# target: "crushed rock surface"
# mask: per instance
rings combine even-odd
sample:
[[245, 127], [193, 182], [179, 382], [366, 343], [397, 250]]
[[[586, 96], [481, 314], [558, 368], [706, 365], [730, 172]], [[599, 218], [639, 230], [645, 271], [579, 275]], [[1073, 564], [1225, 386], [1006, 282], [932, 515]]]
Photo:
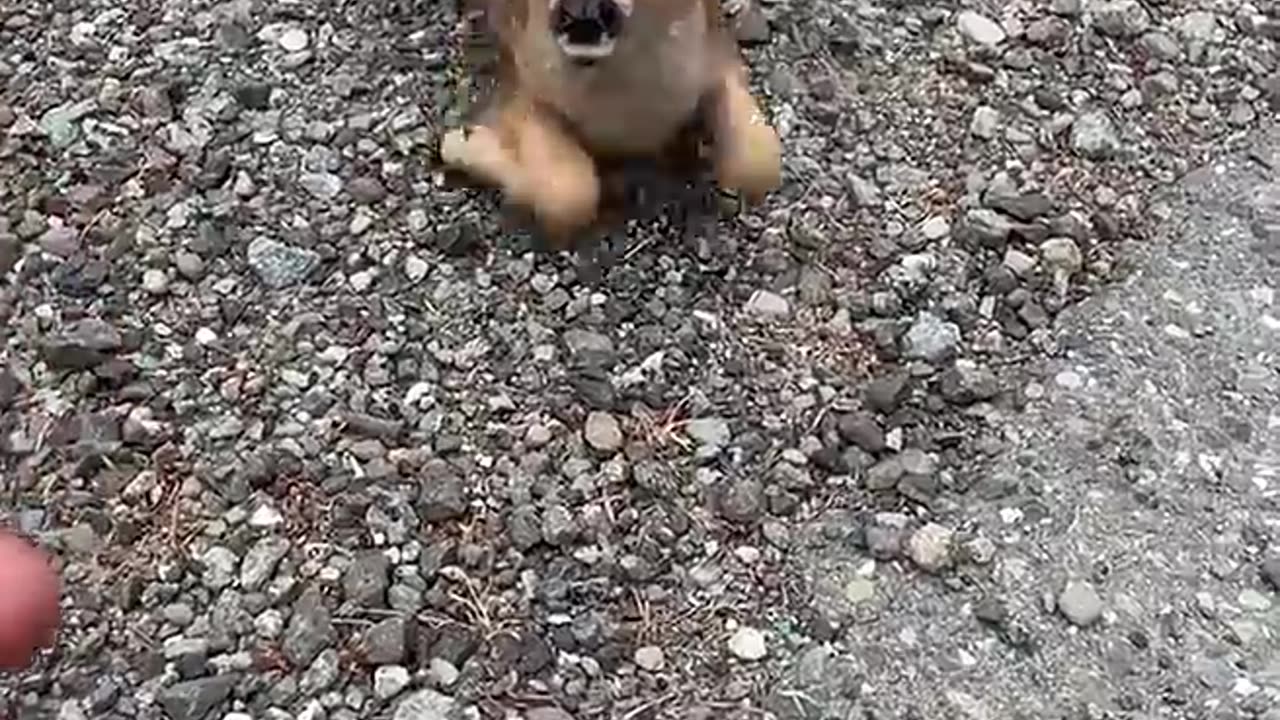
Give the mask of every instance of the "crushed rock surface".
[[1278, 717], [1277, 629], [1280, 324], [1275, 295], [1280, 246], [1280, 12], [1266, 3], [1227, 0], [732, 4], [755, 84], [786, 145], [786, 186], [762, 208], [738, 214], [713, 201], [713, 221], [665, 207], [608, 238], [590, 259], [539, 253], [537, 239], [507, 224], [493, 195], [447, 184], [429, 159], [440, 132], [457, 120], [458, 16], [449, 2], [91, 1], [0, 4], [0, 520], [53, 551], [65, 581], [63, 633], [32, 669], [0, 682], [0, 708], [14, 718], [358, 720], [927, 717]]

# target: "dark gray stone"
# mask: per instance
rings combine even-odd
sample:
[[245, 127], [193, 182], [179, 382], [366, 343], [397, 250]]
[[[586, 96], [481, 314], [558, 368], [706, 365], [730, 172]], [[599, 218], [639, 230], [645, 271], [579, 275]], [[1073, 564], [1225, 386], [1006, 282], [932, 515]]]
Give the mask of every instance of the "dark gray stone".
[[231, 692], [237, 681], [234, 675], [219, 675], [180, 682], [161, 691], [158, 698], [159, 702], [171, 720], [202, 720], [231, 696]]
[[334, 633], [331, 614], [325, 603], [322, 591], [318, 585], [310, 585], [294, 604], [291, 617], [285, 631], [282, 648], [285, 655], [293, 665], [303, 667], [308, 666], [322, 650], [333, 641]]

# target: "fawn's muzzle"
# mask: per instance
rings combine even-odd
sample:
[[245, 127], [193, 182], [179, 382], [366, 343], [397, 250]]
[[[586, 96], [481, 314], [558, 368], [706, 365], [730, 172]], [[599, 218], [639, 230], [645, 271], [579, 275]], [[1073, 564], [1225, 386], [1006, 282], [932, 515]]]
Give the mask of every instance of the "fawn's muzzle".
[[551, 0], [551, 25], [557, 41], [564, 53], [576, 61], [586, 63], [609, 56], [613, 51], [615, 42], [622, 31], [631, 10], [631, 0]]

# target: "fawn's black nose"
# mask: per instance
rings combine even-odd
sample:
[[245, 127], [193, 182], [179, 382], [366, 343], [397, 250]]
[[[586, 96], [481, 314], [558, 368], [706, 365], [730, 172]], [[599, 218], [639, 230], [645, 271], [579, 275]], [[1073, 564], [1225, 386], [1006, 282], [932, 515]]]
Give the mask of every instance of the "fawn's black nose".
[[615, 0], [560, 0], [552, 14], [552, 23], [555, 31], [573, 45], [596, 45], [618, 36], [624, 23], [625, 13]]

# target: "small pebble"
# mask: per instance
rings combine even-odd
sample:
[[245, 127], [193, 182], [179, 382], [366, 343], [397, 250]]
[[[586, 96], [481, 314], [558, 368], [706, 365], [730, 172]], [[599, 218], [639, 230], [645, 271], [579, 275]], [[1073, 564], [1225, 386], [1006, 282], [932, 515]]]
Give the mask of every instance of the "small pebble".
[[875, 584], [874, 580], [867, 578], [855, 578], [847, 583], [844, 588], [844, 595], [846, 600], [850, 603], [856, 605], [861, 604], [873, 598], [875, 594]]
[[1073, 580], [1068, 583], [1057, 599], [1057, 609], [1068, 621], [1077, 626], [1084, 627], [1091, 625], [1101, 618], [1103, 606], [1101, 598], [1092, 584], [1084, 581]]
[[1247, 588], [1238, 595], [1238, 602], [1242, 608], [1250, 611], [1259, 612], [1264, 612], [1269, 610], [1272, 606], [1272, 602], [1270, 598], [1258, 591], [1251, 588]]
[[975, 11], [966, 10], [959, 13], [957, 17], [957, 27], [963, 35], [972, 41], [981, 45], [988, 46], [1000, 45], [1006, 38], [1006, 32], [993, 20]]
[[768, 653], [765, 635], [760, 631], [750, 627], [742, 626], [737, 629], [729, 639], [728, 646], [731, 653], [738, 658], [747, 661], [756, 661], [764, 658]]
[[166, 273], [162, 270], [153, 268], [145, 271], [142, 277], [142, 286], [145, 291], [152, 295], [158, 296], [166, 294], [169, 289], [169, 280]]
[[925, 221], [921, 226], [921, 232], [925, 239], [931, 242], [940, 240], [946, 237], [950, 234], [950, 224], [945, 217], [938, 216], [934, 216]]
[[688, 436], [703, 446], [720, 447], [726, 444], [731, 439], [731, 431], [729, 425], [724, 419], [716, 417], [694, 418], [685, 424], [684, 431]]
[[584, 438], [590, 447], [603, 452], [615, 452], [621, 448], [623, 443], [623, 435], [617, 419], [611, 413], [596, 411], [588, 415], [584, 428]]
[[404, 271], [406, 276], [410, 281], [415, 282], [421, 281], [428, 274], [430, 267], [427, 262], [418, 256], [412, 255], [405, 260], [404, 267]]
[[907, 554], [918, 567], [930, 573], [937, 573], [949, 567], [952, 563], [951, 550], [951, 541], [953, 533], [950, 529], [935, 523], [928, 523], [912, 534], [907, 542]]
[[398, 665], [385, 665], [377, 668], [374, 672], [373, 686], [375, 695], [382, 700], [387, 700], [401, 693], [411, 683], [411, 675], [405, 667]]
[[459, 669], [452, 663], [442, 658], [432, 658], [428, 666], [429, 675], [433, 683], [438, 687], [447, 689], [453, 686], [457, 681], [460, 675]]
[[306, 32], [300, 28], [292, 27], [283, 32], [278, 41], [281, 48], [287, 52], [293, 53], [300, 52], [308, 47], [309, 43], [309, 38]]
[[761, 318], [779, 318], [786, 317], [790, 312], [790, 304], [787, 299], [775, 293], [758, 289], [749, 299], [746, 306], [748, 312]]
[[637, 666], [649, 672], [659, 672], [665, 667], [665, 657], [661, 648], [654, 646], [646, 646], [637, 649], [634, 654], [634, 660]]
[[194, 253], [184, 251], [176, 254], [174, 260], [175, 266], [179, 273], [187, 280], [191, 282], [196, 282], [203, 276], [204, 270], [204, 261], [200, 256]]

